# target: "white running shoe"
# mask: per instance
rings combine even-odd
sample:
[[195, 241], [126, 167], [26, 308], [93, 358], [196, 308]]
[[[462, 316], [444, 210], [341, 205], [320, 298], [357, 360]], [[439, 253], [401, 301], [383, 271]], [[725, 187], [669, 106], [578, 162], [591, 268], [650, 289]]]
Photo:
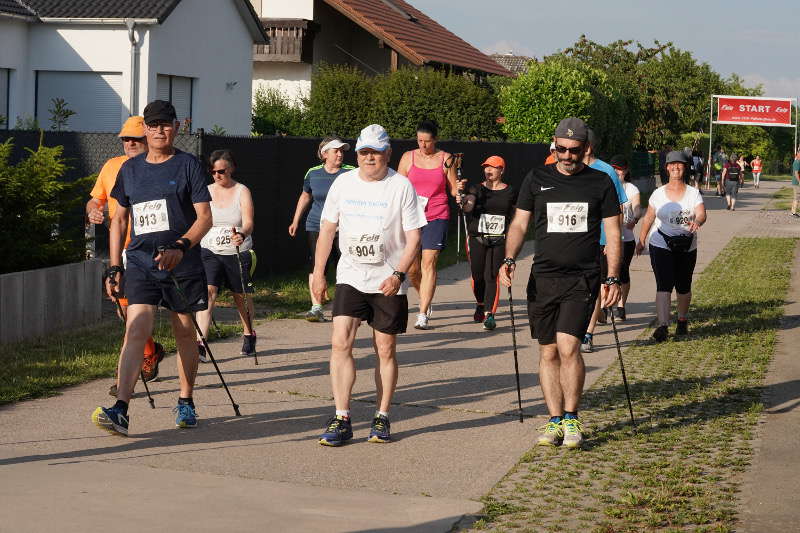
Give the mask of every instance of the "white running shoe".
[[432, 315], [433, 311], [432, 304], [429, 304], [429, 307], [426, 313], [425, 313], [427, 318], [430, 318]]
[[418, 314], [417, 319], [414, 325], [415, 329], [425, 330], [429, 330], [428, 319], [427, 314]]

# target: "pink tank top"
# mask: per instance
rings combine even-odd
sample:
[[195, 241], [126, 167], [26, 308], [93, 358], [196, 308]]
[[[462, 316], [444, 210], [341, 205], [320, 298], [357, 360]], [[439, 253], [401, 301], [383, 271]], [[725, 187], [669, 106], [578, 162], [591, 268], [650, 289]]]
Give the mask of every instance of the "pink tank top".
[[444, 152], [442, 152], [442, 163], [439, 167], [431, 169], [425, 169], [417, 167], [414, 163], [414, 159], [416, 150], [412, 151], [412, 162], [407, 176], [414, 187], [418, 196], [426, 198], [427, 200], [425, 211], [427, 221], [438, 220], [440, 219], [449, 220], [449, 210], [448, 199], [446, 189], [447, 178], [443, 167], [444, 157]]

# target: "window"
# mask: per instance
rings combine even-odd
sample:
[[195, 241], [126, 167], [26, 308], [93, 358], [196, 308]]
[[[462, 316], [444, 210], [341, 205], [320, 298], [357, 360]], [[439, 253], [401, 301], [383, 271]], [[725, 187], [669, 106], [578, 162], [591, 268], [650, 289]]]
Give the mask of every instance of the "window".
[[[187, 118], [191, 120], [192, 114], [192, 106], [193, 78], [178, 76], [157, 74], [157, 99], [168, 101], [172, 103], [176, 110], [178, 120], [184, 122]], [[191, 121], [189, 124], [189, 131], [191, 131]]]
[[0, 68], [0, 128], [9, 129], [11, 120], [9, 116], [10, 88], [10, 69], [4, 68]]
[[51, 124], [51, 115], [49, 111], [53, 106], [53, 98], [61, 98], [65, 100], [67, 108], [75, 112], [68, 120], [64, 130], [69, 131], [98, 132], [118, 132], [122, 124], [123, 116], [123, 109], [120, 91], [122, 85], [120, 73], [81, 71], [36, 71], [36, 83], [35, 116], [42, 129], [49, 129]]

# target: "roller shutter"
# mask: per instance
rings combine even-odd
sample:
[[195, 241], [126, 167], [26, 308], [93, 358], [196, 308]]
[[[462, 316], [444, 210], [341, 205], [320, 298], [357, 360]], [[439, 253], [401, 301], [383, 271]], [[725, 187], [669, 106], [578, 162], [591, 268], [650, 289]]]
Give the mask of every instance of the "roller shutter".
[[70, 117], [64, 130], [69, 131], [100, 132], [118, 132], [122, 126], [123, 108], [120, 94], [122, 73], [77, 72], [57, 71], [37, 71], [36, 117], [42, 129], [51, 129], [51, 115], [48, 110], [53, 107], [52, 100], [56, 98], [62, 98], [66, 101], [67, 107], [77, 113]]

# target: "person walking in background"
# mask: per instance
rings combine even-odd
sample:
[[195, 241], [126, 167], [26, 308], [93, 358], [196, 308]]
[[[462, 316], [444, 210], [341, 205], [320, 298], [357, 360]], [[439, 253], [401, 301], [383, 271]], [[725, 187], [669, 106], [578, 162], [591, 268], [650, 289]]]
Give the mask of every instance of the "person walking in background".
[[722, 179], [727, 205], [727, 209], [734, 211], [739, 189], [743, 181], [743, 172], [735, 154], [733, 154], [728, 162], [723, 166]]
[[[693, 181], [692, 185], [700, 191], [702, 192], [701, 188], [704, 181], [704, 162], [700, 151], [695, 150], [692, 154], [693, 177]], [[706, 185], [707, 187], [707, 180]]]
[[[322, 308], [325, 300], [318, 300], [311, 289], [311, 283], [314, 266], [316, 246], [320, 230], [320, 218], [329, 189], [339, 175], [355, 167], [343, 164], [344, 152], [350, 149], [350, 145], [335, 136], [329, 136], [322, 139], [317, 152], [317, 156], [323, 163], [310, 168], [305, 174], [301, 193], [297, 203], [292, 222], [287, 230], [292, 238], [296, 236], [300, 221], [307, 209], [311, 206], [306, 219], [305, 227], [308, 238], [310, 271], [308, 278], [308, 283], [312, 306], [305, 315], [306, 320], [313, 322], [321, 322], [325, 320]], [[338, 260], [339, 249], [335, 241], [329, 261], [325, 266], [326, 275], [330, 265]]]
[[448, 189], [454, 198], [457, 192], [456, 175], [456, 165], [447, 165], [451, 154], [437, 148], [438, 126], [434, 121], [424, 120], [417, 125], [416, 134], [418, 148], [404, 153], [399, 163], [397, 173], [407, 176], [413, 185], [426, 217], [427, 223], [422, 229], [421, 253], [408, 271], [409, 279], [419, 294], [419, 310], [414, 327], [418, 329], [429, 329], [428, 323], [431, 313], [431, 304], [437, 284], [437, 262], [440, 252], [445, 248], [450, 214], [448, 202]]
[[754, 188], [758, 189], [760, 185], [760, 178], [762, 170], [763, 164], [762, 160], [760, 155], [756, 155], [754, 159], [751, 162], [751, 172], [752, 172]]
[[740, 169], [740, 173], [741, 179], [740, 186], [743, 187], [744, 185], [744, 180], [746, 173], [747, 168], [750, 166], [742, 153], [736, 161]]
[[706, 220], [706, 212], [702, 196], [696, 188], [685, 185], [684, 179], [689, 163], [682, 152], [674, 151], [667, 155], [667, 168], [671, 176], [668, 184], [659, 188], [650, 196], [647, 212], [642, 222], [639, 239], [636, 245], [636, 255], [641, 255], [648, 240], [651, 264], [657, 284], [656, 303], [657, 326], [651, 337], [658, 343], [667, 340], [670, 320], [671, 291], [676, 290], [678, 316], [675, 334], [679, 336], [688, 334], [688, 313], [691, 300], [691, 289], [693, 273], [697, 257], [697, 232]]
[[791, 181], [793, 193], [793, 198], [791, 206], [790, 214], [795, 217], [800, 217], [800, 213], [798, 211], [798, 204], [800, 201], [800, 148], [798, 148], [792, 166], [792, 179]]
[[[470, 186], [465, 195], [457, 197], [468, 218], [468, 254], [471, 271], [473, 292], [476, 299], [476, 307], [473, 317], [475, 323], [483, 322], [484, 330], [494, 330], [496, 326], [495, 316], [500, 297], [498, 272], [504, 258], [506, 233], [514, 212], [518, 191], [502, 180], [506, 170], [506, 163], [502, 157], [494, 155], [486, 159], [482, 164], [485, 180], [480, 184]], [[458, 183], [459, 193], [463, 190], [466, 179]]]
[[[251, 192], [247, 187], [234, 179], [236, 165], [233, 153], [229, 150], [216, 150], [208, 157], [213, 183], [207, 187], [212, 198], [210, 204], [213, 220], [213, 226], [200, 242], [202, 259], [208, 287], [208, 309], [197, 312], [197, 320], [203, 335], [207, 337], [214, 306], [221, 288], [226, 287], [231, 291], [243, 326], [243, 342], [240, 354], [253, 356], [256, 352], [256, 334], [250, 322], [255, 315], [252, 297], [247, 299], [246, 310], [244, 293], [254, 293], [250, 277], [252, 258], [250, 251], [253, 247], [252, 234], [254, 230], [254, 207]], [[200, 339], [198, 337], [198, 348], [201, 362], [210, 362]], [[237, 259], [237, 246], [239, 254]]]
[[611, 164], [623, 185], [627, 200], [622, 206], [623, 222], [622, 228], [623, 244], [623, 257], [620, 271], [621, 297], [616, 307], [612, 311], [621, 322], [627, 320], [625, 305], [631, 288], [630, 265], [634, 256], [636, 244], [635, 240], [634, 229], [641, 216], [640, 199], [640, 191], [630, 180], [630, 175], [628, 161], [624, 155], [616, 155], [611, 160]]

